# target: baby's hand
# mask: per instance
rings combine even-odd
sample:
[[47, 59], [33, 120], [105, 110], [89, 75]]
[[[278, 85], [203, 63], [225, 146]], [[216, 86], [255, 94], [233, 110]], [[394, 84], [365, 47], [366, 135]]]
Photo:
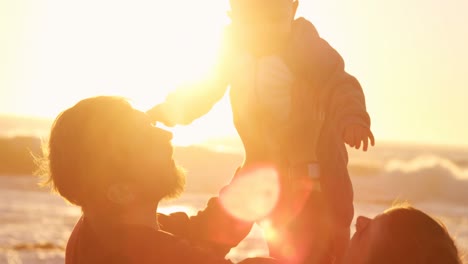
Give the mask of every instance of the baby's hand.
[[370, 129], [360, 125], [353, 124], [351, 125], [350, 125], [345, 128], [343, 138], [344, 136], [344, 142], [350, 146], [360, 150], [361, 144], [362, 143], [363, 145], [363, 151], [368, 151], [368, 147], [369, 139], [373, 147], [375, 145], [375, 141], [374, 136]]
[[146, 112], [150, 117], [152, 123], [161, 122], [163, 118], [162, 108], [161, 105], [157, 105], [155, 106]]

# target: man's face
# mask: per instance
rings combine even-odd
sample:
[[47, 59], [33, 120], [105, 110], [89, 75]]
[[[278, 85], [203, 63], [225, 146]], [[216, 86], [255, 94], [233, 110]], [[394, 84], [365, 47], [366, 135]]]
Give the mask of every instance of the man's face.
[[171, 143], [172, 133], [152, 125], [149, 117], [145, 113], [135, 110], [122, 124], [122, 128], [117, 131], [115, 138], [116, 144], [120, 144], [120, 155], [125, 156], [117, 159], [124, 163], [126, 167], [123, 172], [130, 187], [139, 195], [141, 199], [147, 199], [151, 201], [170, 196], [175, 196], [183, 190], [184, 180], [184, 175], [176, 165], [173, 159], [173, 148]]
[[273, 42], [275, 43], [285, 41], [289, 35], [297, 6], [297, 2], [293, 2], [292, 0], [232, 0], [231, 3], [231, 13], [230, 13], [232, 24], [235, 29], [242, 37], [245, 42], [253, 42], [261, 46], [265, 46]]

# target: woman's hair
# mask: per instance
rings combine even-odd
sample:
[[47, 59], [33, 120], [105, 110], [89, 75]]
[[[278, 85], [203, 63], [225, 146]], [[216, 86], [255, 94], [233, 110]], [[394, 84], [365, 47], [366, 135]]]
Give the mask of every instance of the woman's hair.
[[87, 199], [91, 200], [96, 195], [103, 191], [110, 183], [118, 180], [126, 161], [124, 156], [120, 158], [116, 156], [116, 148], [120, 145], [114, 137], [121, 136], [120, 140], [128, 140], [123, 135], [123, 131], [131, 129], [124, 122], [132, 117], [136, 111], [126, 99], [119, 97], [102, 96], [82, 100], [74, 106], [60, 113], [53, 123], [48, 143], [43, 145], [43, 156], [37, 159], [39, 167], [38, 174], [43, 177], [42, 185], [49, 186], [71, 203], [82, 206]]
[[421, 211], [406, 205], [402, 205], [391, 208], [374, 220], [378, 223], [380, 233], [378, 238], [374, 239], [369, 254], [368, 263], [408, 263], [415, 264], [461, 264], [461, 259], [457, 248], [454, 242], [443, 223], [434, 219]]

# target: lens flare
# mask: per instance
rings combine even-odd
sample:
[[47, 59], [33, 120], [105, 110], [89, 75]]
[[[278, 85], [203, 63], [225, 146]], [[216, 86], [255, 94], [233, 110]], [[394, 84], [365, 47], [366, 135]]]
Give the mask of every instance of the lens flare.
[[279, 174], [273, 167], [259, 166], [254, 168], [244, 169], [239, 170], [233, 180], [220, 194], [220, 201], [226, 211], [233, 216], [244, 221], [257, 221], [269, 215], [276, 205], [279, 199], [280, 191]]
[[269, 242], [270, 243], [275, 243], [279, 242], [279, 236], [278, 231], [274, 228], [272, 223], [270, 219], [268, 219], [261, 221], [259, 224], [262, 229], [265, 240]]
[[265, 240], [269, 243], [270, 250], [274, 250], [275, 258], [281, 259], [284, 263], [294, 264], [303, 263], [301, 260], [301, 256], [298, 255], [297, 249], [294, 243], [295, 241], [290, 237], [290, 233], [285, 228], [285, 226], [281, 227], [275, 226], [271, 220], [272, 219], [264, 219], [259, 224], [262, 229]]

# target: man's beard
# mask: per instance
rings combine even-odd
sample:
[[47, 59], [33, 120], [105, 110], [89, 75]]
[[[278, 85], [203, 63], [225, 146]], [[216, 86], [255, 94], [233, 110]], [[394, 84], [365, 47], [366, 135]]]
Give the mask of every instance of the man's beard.
[[159, 168], [152, 172], [145, 175], [146, 180], [141, 183], [145, 198], [153, 201], [158, 200], [176, 198], [180, 196], [184, 190], [186, 181], [185, 174], [185, 170], [180, 166], [176, 165], [173, 159], [170, 164], [163, 169]]
[[167, 199], [178, 198], [183, 192], [185, 188], [186, 180], [186, 171], [180, 166], [173, 163], [170, 170], [166, 173], [164, 177], [167, 177], [167, 185], [165, 190], [161, 190], [163, 191], [163, 195], [162, 199]]

